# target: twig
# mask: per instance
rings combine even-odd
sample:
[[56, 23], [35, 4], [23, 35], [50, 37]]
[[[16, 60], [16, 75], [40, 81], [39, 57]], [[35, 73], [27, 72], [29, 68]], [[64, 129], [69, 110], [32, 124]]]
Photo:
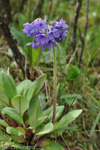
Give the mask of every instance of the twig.
[[3, 33], [6, 40], [7, 40], [8, 44], [11, 49], [13, 53], [14, 58], [16, 62], [19, 66], [21, 69], [24, 75], [25, 72], [24, 70], [25, 64], [25, 56], [20, 52], [14, 39], [13, 38], [8, 26], [4, 21], [2, 15], [0, 15], [0, 27]]
[[61, 136], [65, 144], [68, 149], [69, 150], [70, 150], [69, 145], [68, 147], [67, 143], [62, 134], [61, 135]]
[[85, 39], [87, 31], [88, 25], [88, 18], [89, 4], [89, 0], [86, 0], [86, 21], [84, 29], [84, 34], [82, 39], [81, 32], [80, 30], [80, 33], [82, 45], [82, 47], [80, 57], [80, 62], [81, 62], [83, 54], [85, 43]]
[[9, 24], [12, 20], [11, 13], [10, 0], [2, 0], [3, 5], [7, 16], [7, 21]]
[[[72, 39], [72, 43], [73, 51], [75, 51], [76, 47], [76, 38], [77, 24], [79, 16], [79, 14], [82, 4], [82, 0], [77, 0], [76, 10], [74, 20], [73, 33]], [[78, 55], [76, 52], [76, 57], [77, 59]]]

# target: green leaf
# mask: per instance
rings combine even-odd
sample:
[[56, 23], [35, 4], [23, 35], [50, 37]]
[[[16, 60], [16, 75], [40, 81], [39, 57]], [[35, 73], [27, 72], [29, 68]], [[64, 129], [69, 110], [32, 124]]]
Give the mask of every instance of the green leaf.
[[52, 142], [48, 145], [44, 147], [48, 150], [64, 150], [64, 149], [59, 143], [55, 142]]
[[[64, 109], [64, 108], [63, 104], [62, 106], [56, 106], [56, 114], [55, 121], [57, 121], [60, 117]], [[53, 108], [52, 111], [51, 110], [49, 117], [48, 115], [48, 120], [52, 120], [53, 112]]]
[[41, 47], [40, 47], [36, 49], [32, 49], [32, 62], [33, 66], [37, 66], [40, 62], [41, 51]]
[[31, 129], [39, 127], [45, 120], [47, 117], [48, 116], [43, 116], [37, 120], [36, 121], [31, 127], [28, 127]]
[[18, 17], [18, 21], [21, 31], [23, 28], [23, 24], [27, 22], [27, 21], [24, 15], [20, 13], [19, 13]]
[[8, 98], [11, 99], [17, 94], [16, 87], [15, 83], [12, 77], [10, 76], [12, 75], [8, 75], [8, 74], [4, 72], [0, 72], [0, 87], [4, 88], [4, 90]]
[[14, 37], [15, 38], [19, 41], [19, 45], [22, 47], [24, 47], [25, 46], [27, 42], [26, 43], [26, 38], [24, 34], [18, 31], [14, 25], [12, 24], [10, 24], [10, 29]]
[[[2, 131], [0, 130], [0, 146], [3, 145], [3, 147], [5, 142], [8, 142], [8, 143], [11, 142], [11, 137], [10, 137]], [[3, 143], [1, 144], [1, 143]], [[2, 148], [0, 147], [0, 148]], [[0, 150], [1, 150], [1, 149]]]
[[12, 103], [13, 107], [17, 110], [19, 114], [21, 114], [22, 117], [24, 113], [29, 107], [29, 101], [28, 103], [27, 99], [20, 95], [15, 96], [12, 100]]
[[0, 119], [0, 126], [8, 127], [9, 126], [4, 120]]
[[47, 123], [49, 124], [46, 124], [42, 130], [40, 130], [42, 131], [36, 134], [37, 135], [43, 135], [49, 133], [53, 130], [54, 127], [52, 123]]
[[40, 104], [38, 96], [36, 96], [32, 98], [30, 102], [28, 111], [29, 117], [30, 125], [34, 124], [39, 118], [41, 118], [43, 114], [42, 109], [40, 105]]
[[12, 127], [7, 127], [6, 129], [7, 133], [12, 135], [14, 136], [18, 136], [25, 135], [16, 128]]
[[46, 75], [44, 74], [42, 75], [35, 80], [36, 81], [31, 82], [30, 80], [26, 80], [20, 83], [17, 87], [17, 92], [18, 94], [23, 96], [27, 98], [28, 101], [30, 101], [33, 96], [37, 95], [40, 90], [42, 87], [46, 78]]
[[[81, 99], [83, 97], [81, 95], [77, 94], [64, 94], [66, 95], [62, 95], [61, 98], [62, 99], [69, 105], [73, 104], [72, 103], [75, 104], [77, 100], [77, 99]], [[75, 98], [75, 102], [73, 103], [73, 102]]]
[[0, 111], [1, 113], [2, 109], [6, 107], [3, 103], [0, 102]]
[[81, 113], [83, 111], [81, 109], [79, 110], [74, 110], [68, 113], [64, 116], [62, 117], [60, 121], [59, 121], [55, 127], [55, 129], [62, 129], [66, 127], [67, 125], [68, 127], [68, 124], [75, 120]]
[[50, 106], [49, 108], [44, 111], [43, 112], [44, 117], [45, 116], [49, 116], [53, 109], [53, 106]]
[[20, 115], [14, 108], [7, 107], [3, 109], [3, 112], [7, 114], [7, 115], [15, 120], [19, 123], [23, 125], [24, 125], [24, 123]]
[[17, 88], [17, 92], [19, 95], [26, 96], [27, 95], [27, 91], [28, 91], [30, 86], [32, 82], [29, 80], [25, 80], [23, 81], [19, 84], [18, 84]]
[[30, 86], [29, 90], [27, 94], [27, 98], [29, 102], [30, 101], [32, 97], [38, 94], [43, 85], [46, 78], [46, 75], [44, 74], [39, 77], [33, 82], [32, 83]]
[[68, 80], [74, 80], [79, 76], [81, 72], [78, 67], [74, 65], [70, 65], [68, 69], [67, 76]]
[[9, 105], [9, 100], [7, 96], [3, 87], [0, 87], [0, 103], [2, 103], [6, 105]]

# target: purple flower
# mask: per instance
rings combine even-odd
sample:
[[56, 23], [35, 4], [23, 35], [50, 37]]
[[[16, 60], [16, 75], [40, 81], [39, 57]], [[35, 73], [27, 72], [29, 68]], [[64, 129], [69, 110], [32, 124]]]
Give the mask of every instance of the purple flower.
[[43, 21], [39, 21], [36, 23], [36, 27], [37, 26], [40, 33], [44, 31], [42, 30], [45, 29], [47, 30], [48, 29], [48, 25], [44, 24], [46, 23], [46, 20], [41, 20]]
[[23, 33], [26, 33], [28, 38], [29, 35], [31, 37], [32, 35], [31, 31], [33, 28], [33, 24], [26, 23], [25, 25], [24, 23], [25, 28], [24, 26]]
[[41, 50], [43, 50], [44, 51], [47, 46], [48, 51], [50, 48], [51, 50], [51, 45], [56, 46], [56, 44], [54, 40], [49, 40], [48, 42], [43, 44], [42, 46], [41, 44]]
[[55, 21], [51, 22], [52, 26], [59, 29], [59, 28], [63, 29], [67, 29], [68, 27], [67, 23], [66, 25], [65, 22], [62, 18], [59, 22]]
[[63, 38], [66, 38], [68, 35], [64, 32], [59, 36], [61, 37], [55, 38], [55, 41], [58, 43], [62, 41], [62, 40], [66, 40]]
[[51, 45], [56, 46], [56, 44], [54, 40], [49, 40], [46, 45], [47, 48], [50, 49], [51, 49]]
[[47, 25], [46, 22], [46, 20], [41, 20], [43, 19], [39, 18], [35, 20], [31, 23], [26, 23], [22, 26], [24, 26], [23, 33], [26, 33], [27, 36], [33, 37], [33, 41], [27, 44], [26, 46], [32, 45], [33, 50], [35, 47], [36, 49], [41, 46], [41, 50], [45, 50], [45, 48], [50, 49], [52, 45], [55, 46], [56, 46], [56, 42], [58, 43], [65, 39], [67, 36], [66, 32], [68, 32], [68, 26], [62, 18], [59, 22], [55, 21], [51, 22], [51, 25]]
[[48, 39], [46, 35], [44, 34], [38, 34], [37, 36], [36, 34], [35, 41], [36, 41], [42, 44], [46, 43]]
[[32, 48], [35, 49], [36, 47], [36, 49], [42, 44], [40, 43], [35, 43], [35, 40], [32, 41], [34, 42], [27, 43], [26, 46], [32, 45]]
[[51, 31], [49, 32], [48, 32], [47, 36], [49, 40], [52, 40], [54, 35], [53, 36], [53, 32]]

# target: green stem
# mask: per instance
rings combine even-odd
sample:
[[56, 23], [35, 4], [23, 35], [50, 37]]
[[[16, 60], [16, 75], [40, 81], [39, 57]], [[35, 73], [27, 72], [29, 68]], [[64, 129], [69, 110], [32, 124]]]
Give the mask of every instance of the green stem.
[[53, 65], [54, 69], [53, 74], [54, 72], [53, 76], [54, 76], [53, 88], [54, 92], [53, 103], [53, 113], [52, 122], [54, 125], [56, 113], [56, 99], [57, 95], [56, 95], [57, 81], [57, 77], [56, 79], [57, 75], [57, 72], [56, 59], [54, 47], [53, 48], [53, 63], [54, 67]]

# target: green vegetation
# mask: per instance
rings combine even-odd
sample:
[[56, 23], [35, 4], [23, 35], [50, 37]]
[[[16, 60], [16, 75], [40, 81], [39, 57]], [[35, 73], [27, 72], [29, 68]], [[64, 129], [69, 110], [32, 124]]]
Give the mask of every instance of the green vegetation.
[[[100, 75], [100, 27], [100, 2], [97, 0], [90, 0], [88, 6], [88, 0], [48, 0], [16, 0], [18, 1], [10, 0], [0, 0], [0, 149], [7, 149], [14, 148], [18, 149], [19, 147], [32, 150], [37, 148], [49, 150], [88, 150], [100, 150]], [[57, 96], [55, 123], [52, 122], [53, 110], [53, 101], [54, 95], [53, 84], [55, 79], [53, 77], [53, 57], [52, 47], [49, 51], [46, 47], [45, 51], [41, 51], [41, 47], [34, 49], [30, 46], [26, 47], [26, 43], [32, 42], [33, 38], [27, 37], [23, 32], [23, 24], [27, 22], [30, 23], [40, 16], [43, 20], [47, 18], [47, 23], [54, 21], [59, 21], [62, 17], [69, 27], [68, 32], [68, 37], [55, 47], [55, 52], [57, 64], [57, 83], [56, 98]], [[76, 6], [80, 6], [79, 10], [79, 15], [75, 21], [75, 13], [77, 10]], [[77, 29], [75, 26], [76, 23]]]

